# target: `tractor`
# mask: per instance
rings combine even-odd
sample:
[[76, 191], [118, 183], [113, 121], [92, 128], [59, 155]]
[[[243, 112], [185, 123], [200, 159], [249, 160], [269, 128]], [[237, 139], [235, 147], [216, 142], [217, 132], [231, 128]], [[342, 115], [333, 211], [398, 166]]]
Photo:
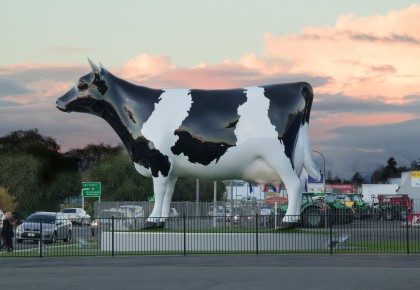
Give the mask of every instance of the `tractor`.
[[[326, 220], [328, 208], [321, 200], [317, 198], [313, 192], [304, 192], [302, 195], [301, 216], [301, 227], [306, 228], [315, 228], [324, 227], [326, 224]], [[288, 204], [281, 204], [277, 209], [277, 218], [280, 222], [285, 214], [287, 210]], [[272, 223], [274, 218], [276, 210], [272, 209]]]
[[362, 195], [358, 193], [347, 193], [346, 196], [348, 197], [348, 201], [345, 202], [345, 204], [353, 208], [355, 214], [355, 218], [358, 219], [366, 219], [371, 217], [372, 213], [372, 208], [369, 204], [369, 203], [363, 201], [362, 199]]
[[375, 208], [375, 220], [379, 220], [382, 217], [385, 221], [398, 220], [405, 221], [409, 213], [412, 212], [413, 206], [412, 198], [410, 199], [407, 194], [378, 194], [378, 204]]

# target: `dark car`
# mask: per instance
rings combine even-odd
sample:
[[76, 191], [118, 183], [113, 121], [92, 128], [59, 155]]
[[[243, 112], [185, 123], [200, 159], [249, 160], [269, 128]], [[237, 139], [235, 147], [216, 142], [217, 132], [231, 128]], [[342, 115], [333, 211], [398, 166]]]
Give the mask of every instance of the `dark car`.
[[23, 242], [23, 240], [28, 240], [39, 241], [42, 235], [42, 241], [53, 243], [59, 240], [63, 240], [64, 242], [68, 242], [71, 240], [72, 232], [72, 224], [62, 213], [52, 212], [36, 212], [27, 217], [25, 221], [17, 227], [16, 232], [16, 242], [19, 243]]

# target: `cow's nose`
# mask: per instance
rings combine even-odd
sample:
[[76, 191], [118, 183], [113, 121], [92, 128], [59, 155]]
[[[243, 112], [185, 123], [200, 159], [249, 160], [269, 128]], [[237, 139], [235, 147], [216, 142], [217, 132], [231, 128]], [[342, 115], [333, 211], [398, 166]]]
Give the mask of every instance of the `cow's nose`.
[[65, 109], [65, 105], [63, 105], [63, 103], [58, 99], [56, 102], [56, 108], [62, 111], [66, 110]]

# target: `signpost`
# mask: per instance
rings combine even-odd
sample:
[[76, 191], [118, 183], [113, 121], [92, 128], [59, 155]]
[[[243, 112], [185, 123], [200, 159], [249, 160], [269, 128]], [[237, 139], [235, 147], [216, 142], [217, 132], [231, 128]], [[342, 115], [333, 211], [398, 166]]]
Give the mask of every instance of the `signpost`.
[[82, 196], [85, 197], [100, 197], [101, 195], [101, 183], [99, 182], [82, 182]]
[[99, 182], [82, 182], [82, 192], [81, 190], [82, 198], [82, 207], [84, 210], [84, 198], [87, 197], [99, 197], [99, 201], [100, 203], [101, 191], [101, 183]]

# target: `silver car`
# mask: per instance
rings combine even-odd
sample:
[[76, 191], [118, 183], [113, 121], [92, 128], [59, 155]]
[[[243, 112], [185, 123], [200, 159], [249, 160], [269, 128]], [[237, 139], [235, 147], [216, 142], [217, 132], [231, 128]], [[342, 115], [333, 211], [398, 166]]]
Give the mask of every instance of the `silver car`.
[[50, 212], [37, 212], [30, 215], [22, 224], [17, 227], [16, 232], [16, 242], [21, 243], [25, 240], [30, 240], [37, 241], [41, 240], [46, 242], [53, 243], [58, 240], [62, 240], [65, 242], [70, 242], [72, 235], [72, 224], [62, 213]]
[[91, 219], [90, 215], [86, 213], [84, 209], [80, 208], [66, 208], [61, 210], [61, 213], [65, 215], [72, 223], [72, 224], [83, 225], [90, 225], [91, 221]]

